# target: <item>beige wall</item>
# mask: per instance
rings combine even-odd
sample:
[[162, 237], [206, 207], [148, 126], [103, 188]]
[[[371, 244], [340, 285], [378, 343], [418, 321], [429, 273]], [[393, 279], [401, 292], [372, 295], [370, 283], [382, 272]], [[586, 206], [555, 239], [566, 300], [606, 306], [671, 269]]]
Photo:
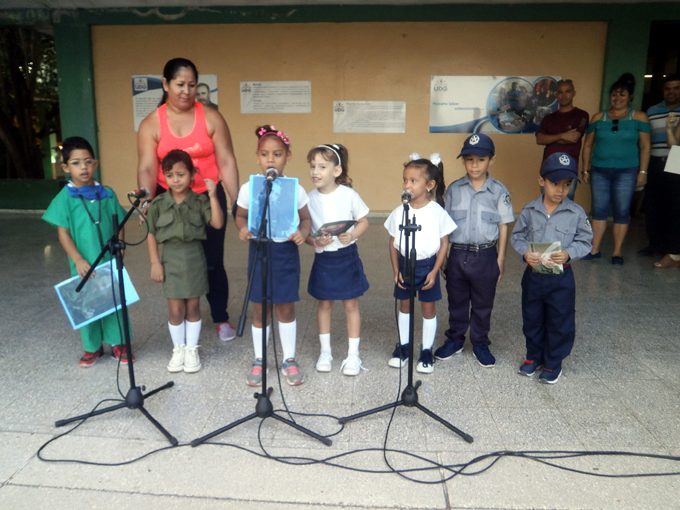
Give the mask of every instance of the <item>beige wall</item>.
[[[308, 191], [312, 189], [307, 172], [306, 152], [319, 143], [343, 143], [350, 153], [350, 173], [356, 189], [374, 213], [388, 211], [399, 205], [402, 165], [413, 150], [423, 154], [441, 152], [447, 184], [463, 175], [462, 165], [456, 158], [466, 135], [428, 133], [430, 75], [558, 75], [573, 79], [578, 89], [575, 104], [593, 114], [597, 109], [602, 80], [606, 33], [606, 23], [446, 23], [350, 23], [129, 26], [96, 26], [92, 32], [102, 180], [121, 194], [136, 187], [136, 134], [133, 129], [131, 82], [132, 74], [161, 74], [165, 61], [180, 56], [193, 60], [201, 73], [218, 75], [219, 107], [230, 127], [242, 181], [259, 170], [255, 163], [255, 127], [268, 122], [289, 133], [294, 157], [286, 170], [287, 176], [297, 177]], [[491, 174], [509, 187], [516, 212], [538, 193], [537, 174], [543, 152], [531, 135], [494, 135], [498, 157]], [[407, 101], [406, 134], [334, 134], [332, 130], [332, 100], [403, 100]], [[239, 82], [259, 80], [312, 80], [312, 114], [240, 114]], [[577, 193], [577, 201], [585, 206], [591, 201], [587, 185]]]

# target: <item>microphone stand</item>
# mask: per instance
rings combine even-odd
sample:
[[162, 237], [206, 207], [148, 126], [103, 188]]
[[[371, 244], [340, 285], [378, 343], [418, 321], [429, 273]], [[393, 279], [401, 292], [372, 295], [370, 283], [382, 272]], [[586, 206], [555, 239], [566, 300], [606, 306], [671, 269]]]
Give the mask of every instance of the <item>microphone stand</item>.
[[125, 345], [128, 355], [128, 367], [130, 387], [124, 401], [119, 404], [104, 408], [95, 410], [79, 416], [56, 421], [55, 426], [60, 427], [70, 423], [124, 408], [139, 410], [168, 440], [174, 447], [179, 443], [144, 407], [144, 401], [153, 395], [174, 385], [173, 380], [164, 385], [145, 394], [141, 393], [147, 388], [137, 386], [135, 382], [134, 367], [132, 352], [123, 274], [123, 261], [122, 252], [125, 248], [125, 243], [119, 239], [119, 232], [140, 203], [140, 199], [138, 198], [119, 225], [117, 213], [112, 215], [114, 231], [113, 235], [103, 247], [100, 253], [74, 291], [79, 292], [89, 280], [90, 276], [106, 252], [110, 252], [117, 262], [117, 272]]
[[272, 387], [265, 390], [267, 382], [267, 316], [268, 304], [273, 306], [271, 303], [272, 297], [268, 295], [269, 290], [268, 283], [268, 256], [269, 246], [272, 241], [267, 236], [267, 216], [269, 209], [269, 201], [272, 185], [274, 179], [266, 179], [265, 200], [257, 238], [255, 239], [256, 250], [251, 269], [246, 294], [238, 327], [238, 335], [242, 337], [245, 321], [247, 308], [250, 296], [255, 266], [257, 262], [258, 254], [263, 253], [260, 264], [261, 272], [261, 284], [262, 296], [261, 301], [262, 341], [262, 393], [255, 392], [254, 397], [257, 401], [254, 412], [225, 426], [192, 441], [190, 446], [195, 447], [216, 436], [233, 428], [256, 418], [273, 418], [298, 430], [320, 441], [329, 447], [333, 442], [328, 438], [320, 435], [300, 425], [293, 421], [275, 414], [273, 408], [270, 397], [273, 391]]
[[[472, 444], [473, 438], [419, 403], [417, 391], [421, 384], [420, 379], [413, 384], [414, 346], [414, 320], [415, 298], [415, 276], [416, 260], [415, 237], [416, 231], [421, 231], [421, 226], [415, 223], [416, 219], [414, 215], [410, 223], [408, 219], [409, 206], [405, 201], [404, 206], [404, 223], [398, 227], [405, 235], [405, 266], [403, 274], [405, 283], [409, 284], [409, 351], [407, 384], [401, 395], [401, 399], [388, 404], [339, 419], [339, 424], [344, 424], [349, 421], [403, 405], [409, 407], [415, 407], [430, 417], [434, 419], [457, 434], [467, 442]], [[409, 251], [409, 240], [411, 242]]]

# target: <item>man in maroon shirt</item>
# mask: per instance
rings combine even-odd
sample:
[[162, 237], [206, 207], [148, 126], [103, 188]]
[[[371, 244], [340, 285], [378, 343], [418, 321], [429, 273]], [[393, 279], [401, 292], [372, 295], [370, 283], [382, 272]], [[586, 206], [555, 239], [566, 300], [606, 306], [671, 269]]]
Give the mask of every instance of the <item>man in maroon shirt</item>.
[[[536, 136], [536, 144], [545, 146], [543, 157], [543, 161], [552, 154], [558, 152], [566, 152], [578, 162], [580, 161], [581, 142], [589, 122], [589, 116], [587, 112], [578, 108], [573, 105], [573, 98], [576, 94], [572, 80], [559, 80], [555, 96], [559, 106], [558, 110], [545, 116], [542, 120]], [[577, 183], [575, 179], [567, 196], [573, 200]]]

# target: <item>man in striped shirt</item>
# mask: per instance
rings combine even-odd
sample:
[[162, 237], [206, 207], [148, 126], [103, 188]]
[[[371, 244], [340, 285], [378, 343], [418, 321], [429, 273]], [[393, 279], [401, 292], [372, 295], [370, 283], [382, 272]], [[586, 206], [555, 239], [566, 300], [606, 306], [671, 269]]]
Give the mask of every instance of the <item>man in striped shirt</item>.
[[643, 206], [646, 222], [646, 228], [649, 245], [638, 252], [638, 254], [647, 256], [664, 254], [663, 245], [664, 235], [668, 228], [661, 207], [663, 201], [661, 197], [665, 186], [664, 169], [669, 151], [666, 136], [666, 126], [667, 118], [671, 112], [680, 118], [680, 74], [672, 74], [665, 77], [663, 93], [664, 101], [651, 107], [647, 111], [651, 126], [651, 156], [648, 171], [648, 175]]

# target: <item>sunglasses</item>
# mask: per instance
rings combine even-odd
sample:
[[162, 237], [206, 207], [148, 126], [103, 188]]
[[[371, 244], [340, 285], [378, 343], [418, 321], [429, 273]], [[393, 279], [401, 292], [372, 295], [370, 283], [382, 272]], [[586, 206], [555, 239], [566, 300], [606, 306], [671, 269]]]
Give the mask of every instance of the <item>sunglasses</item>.
[[612, 128], [612, 132], [617, 133], [619, 128], [618, 124], [620, 119], [612, 119], [612, 124], [613, 124]]
[[566, 84], [573, 85], [573, 83], [571, 79], [563, 79], [565, 80], [561, 80], [557, 81], [557, 85]]

